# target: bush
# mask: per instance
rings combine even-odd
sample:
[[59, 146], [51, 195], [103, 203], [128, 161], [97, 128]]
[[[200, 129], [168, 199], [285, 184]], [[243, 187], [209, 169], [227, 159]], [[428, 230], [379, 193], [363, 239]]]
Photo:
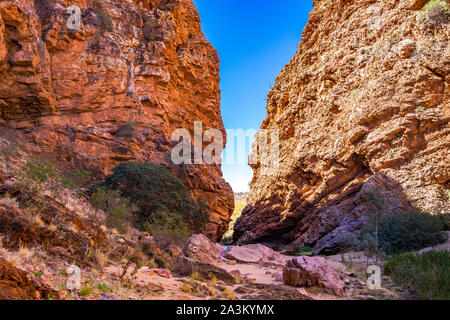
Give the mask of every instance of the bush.
[[174, 176], [172, 172], [161, 166], [151, 163], [126, 162], [119, 165], [113, 169], [113, 174], [106, 177], [105, 182], [100, 185], [114, 190], [119, 190], [122, 196], [128, 198], [140, 208], [136, 215], [136, 226], [144, 231], [145, 228], [156, 229], [157, 226], [163, 230], [172, 230], [177, 229], [184, 232], [186, 225], [189, 232], [194, 233], [202, 232], [209, 218], [204, 203], [194, 201], [189, 195], [188, 190], [181, 180]]
[[422, 15], [428, 23], [440, 24], [444, 24], [448, 23], [450, 13], [450, 9], [449, 5], [446, 0], [431, 0], [423, 7], [422, 11]]
[[88, 183], [89, 179], [91, 176], [91, 172], [87, 171], [78, 171], [74, 172], [65, 170], [61, 175], [61, 181], [65, 186], [74, 190], [77, 192], [78, 197], [83, 197], [84, 195], [82, 188], [84, 186]]
[[384, 270], [387, 275], [391, 276], [393, 280], [406, 288], [416, 290], [419, 298], [423, 299], [438, 300], [450, 300], [450, 252], [446, 251], [430, 252], [419, 256], [412, 253], [406, 253], [392, 257], [385, 265]]
[[189, 227], [183, 219], [182, 215], [170, 212], [155, 211], [150, 217], [144, 224], [143, 229], [150, 233], [155, 239], [161, 247], [163, 247], [173, 242], [178, 245], [183, 246], [186, 242], [189, 237]]
[[380, 217], [378, 221], [377, 235], [374, 228], [376, 226], [371, 224], [363, 230], [362, 238], [367, 241], [369, 248], [373, 250], [377, 245], [385, 254], [396, 254], [419, 249], [436, 245], [440, 243], [445, 242], [447, 238], [444, 232], [444, 224], [440, 218], [423, 212], [414, 211], [412, 212], [406, 212]]
[[388, 201], [382, 196], [379, 188], [374, 188], [367, 193], [368, 202], [369, 206], [367, 215], [367, 221], [361, 231], [357, 246], [361, 247], [370, 253], [396, 254], [419, 249], [435, 245], [446, 241], [447, 237], [444, 231], [445, 226], [441, 217], [418, 211], [407, 212], [403, 212], [391, 214], [388, 209], [389, 205]]
[[134, 137], [136, 130], [136, 124], [134, 121], [130, 120], [127, 121], [127, 122], [123, 124], [118, 127], [116, 135], [120, 138], [126, 139], [130, 139]]
[[19, 182], [28, 188], [30, 192], [35, 193], [44, 190], [44, 184], [52, 178], [56, 178], [57, 174], [54, 168], [45, 161], [36, 158], [32, 158], [25, 163], [16, 174]]
[[109, 190], [101, 187], [97, 187], [91, 196], [90, 203], [95, 210], [103, 210], [107, 215], [106, 223], [108, 227], [115, 228], [122, 233], [126, 232], [133, 218], [133, 214], [138, 211], [138, 207], [130, 203], [129, 199], [123, 198], [118, 190]]

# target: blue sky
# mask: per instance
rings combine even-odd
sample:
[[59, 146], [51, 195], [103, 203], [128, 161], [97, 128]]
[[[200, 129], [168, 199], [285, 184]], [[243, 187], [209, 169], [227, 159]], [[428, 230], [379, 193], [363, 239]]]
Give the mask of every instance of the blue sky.
[[[283, 0], [279, 1], [263, 0], [194, 0], [202, 20], [202, 28], [207, 38], [219, 52], [221, 73], [222, 107], [222, 114], [226, 129], [258, 129], [266, 115], [265, 102], [268, 93], [278, 74], [294, 55], [301, 39], [301, 33], [307, 22], [308, 16], [312, 8], [312, 0]], [[252, 169], [246, 164], [223, 164], [224, 178], [231, 184], [235, 192], [241, 192], [248, 191], [252, 175]], [[244, 152], [249, 152], [249, 145]]]

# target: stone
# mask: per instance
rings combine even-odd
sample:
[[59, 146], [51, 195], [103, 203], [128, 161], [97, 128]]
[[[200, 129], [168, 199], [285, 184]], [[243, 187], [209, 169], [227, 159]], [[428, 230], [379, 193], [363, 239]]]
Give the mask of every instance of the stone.
[[433, 249], [431, 246], [430, 248], [426, 248], [419, 251], [418, 251], [417, 255], [420, 256], [422, 255], [433, 251]]
[[191, 259], [206, 263], [216, 263], [218, 260], [223, 250], [222, 245], [212, 242], [209, 238], [202, 234], [197, 234], [190, 237], [187, 242], [185, 251], [187, 256]]
[[280, 272], [276, 272], [278, 273], [274, 273], [273, 276], [274, 280], [277, 282], [283, 282], [283, 274]]
[[153, 269], [152, 271], [158, 275], [158, 276], [169, 279], [172, 277], [171, 272], [169, 269]]
[[283, 265], [283, 256], [279, 253], [261, 244], [251, 244], [243, 246], [231, 246], [226, 249], [224, 253], [225, 258], [236, 261], [240, 263], [245, 263], [262, 264], [263, 266], [276, 265], [276, 266]]
[[345, 295], [345, 282], [334, 269], [330, 266], [325, 258], [321, 257], [311, 257], [301, 256], [288, 261], [283, 270], [283, 284], [296, 287], [320, 287], [325, 289], [331, 293], [342, 296]]
[[193, 262], [186, 258], [181, 256], [178, 256], [172, 264], [171, 267], [172, 272], [176, 275], [179, 276], [183, 277], [187, 277], [192, 275], [194, 271], [194, 266]]
[[[356, 3], [351, 1], [314, 1], [314, 7], [302, 35], [299, 50], [281, 72], [267, 98], [267, 116], [261, 126], [260, 137], [264, 130], [277, 129], [279, 138], [279, 148], [273, 150], [271, 161], [265, 162], [254, 152], [251, 157], [254, 174], [245, 210], [234, 226], [234, 244], [242, 245], [266, 240], [290, 242], [294, 248], [312, 247], [315, 254], [334, 254], [343, 251], [341, 239], [357, 237], [364, 222], [363, 213], [368, 211], [368, 192], [376, 187], [390, 203], [387, 209], [390, 214], [415, 208], [434, 214], [450, 213], [450, 202], [443, 196], [450, 180], [449, 156], [450, 152], [448, 123], [450, 118], [448, 82], [450, 60], [448, 42], [435, 37], [436, 32], [448, 33], [448, 24], [441, 24], [441, 29], [423, 23], [417, 15], [427, 0], [405, 0], [379, 1], [363, 0]], [[277, 166], [269, 167], [277, 158], [275, 150], [279, 150]], [[386, 39], [386, 29], [393, 35]]]
[[212, 280], [214, 278], [217, 280], [225, 281], [224, 282], [229, 285], [233, 285], [235, 282], [235, 277], [231, 274], [225, 270], [219, 267], [213, 265], [197, 262], [194, 265], [194, 272], [198, 273], [202, 279], [208, 280]]
[[238, 246], [231, 246], [226, 249], [223, 255], [228, 259], [236, 261], [240, 263], [257, 264], [264, 266], [281, 266], [285, 263], [283, 257], [280, 253], [276, 252], [270, 248], [261, 244], [250, 244], [252, 245]]

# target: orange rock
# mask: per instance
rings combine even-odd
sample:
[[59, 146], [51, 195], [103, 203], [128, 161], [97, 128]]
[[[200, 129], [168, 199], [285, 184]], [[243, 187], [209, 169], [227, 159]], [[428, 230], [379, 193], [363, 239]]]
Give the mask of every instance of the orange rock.
[[50, 288], [48, 285], [40, 283], [27, 274], [25, 271], [18, 269], [2, 258], [0, 258], [0, 300], [36, 300], [52, 298], [53, 299], [60, 299], [59, 293]]
[[171, 161], [171, 137], [174, 130], [181, 128], [193, 131], [194, 121], [202, 121], [204, 128], [215, 128], [225, 132], [220, 114], [219, 59], [216, 51], [203, 35], [197, 10], [191, 0], [161, 1], [157, 0], [135, 1], [125, 6], [118, 0], [105, 1], [95, 0], [84, 6], [82, 29], [77, 31], [67, 29], [65, 8], [56, 4], [56, 0], [40, 2], [13, 0], [0, 6], [0, 119], [20, 131], [20, 137], [38, 152], [53, 152], [58, 158], [69, 162], [75, 167], [92, 171], [99, 175], [106, 174], [120, 162], [133, 160], [159, 163], [171, 168], [190, 188], [192, 196], [205, 202], [211, 215], [210, 223], [204, 233], [218, 241], [226, 231], [234, 207], [233, 194], [230, 186], [223, 180], [220, 166], [195, 165], [184, 169], [176, 167]]
[[[363, 222], [361, 216], [368, 204], [366, 193], [373, 187], [379, 188], [383, 197], [390, 200], [389, 212], [417, 207], [433, 214], [450, 212], [450, 203], [444, 195], [450, 181], [449, 153], [449, 133], [450, 105], [448, 40], [448, 25], [430, 17], [417, 20], [418, 12], [426, 1], [375, 1], [363, 0], [356, 3], [351, 1], [314, 1], [314, 9], [304, 30], [298, 52], [280, 74], [268, 95], [267, 116], [260, 129], [279, 129], [279, 166], [270, 168], [260, 159], [253, 165], [254, 175], [247, 207], [236, 224], [234, 238], [239, 244], [252, 243], [269, 239], [292, 243], [294, 248], [313, 247], [315, 253], [333, 253], [341, 250], [339, 238], [354, 238]], [[437, 33], [444, 35], [442, 39], [435, 38]], [[431, 45], [423, 46], [424, 41]]]

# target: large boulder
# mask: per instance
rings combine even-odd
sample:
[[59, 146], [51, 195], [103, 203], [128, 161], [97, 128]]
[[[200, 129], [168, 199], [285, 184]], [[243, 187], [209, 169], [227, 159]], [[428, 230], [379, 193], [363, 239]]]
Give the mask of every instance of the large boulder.
[[203, 279], [208, 281], [214, 279], [214, 278], [220, 281], [222, 281], [229, 285], [231, 285], [235, 284], [236, 280], [234, 276], [232, 274], [221, 268], [213, 265], [199, 262], [194, 263], [194, 272], [198, 273], [199, 276]]
[[288, 261], [283, 270], [283, 281], [285, 285], [297, 287], [319, 287], [324, 288], [331, 293], [338, 295], [345, 295], [345, 284], [341, 276], [335, 271], [331, 265], [329, 265], [326, 259], [322, 257], [311, 257], [301, 256]]
[[192, 236], [192, 237], [188, 239], [185, 252], [188, 257], [194, 260], [197, 260], [201, 262], [209, 264], [217, 262], [220, 256], [223, 249], [221, 245], [213, 242], [203, 234], [197, 234]]
[[228, 259], [233, 260], [242, 263], [257, 264], [261, 264], [265, 266], [275, 265], [277, 266], [281, 266], [285, 263], [283, 257], [280, 253], [276, 252], [268, 247], [261, 244], [250, 244], [252, 245], [238, 246], [232, 246], [225, 250], [224, 256]]

